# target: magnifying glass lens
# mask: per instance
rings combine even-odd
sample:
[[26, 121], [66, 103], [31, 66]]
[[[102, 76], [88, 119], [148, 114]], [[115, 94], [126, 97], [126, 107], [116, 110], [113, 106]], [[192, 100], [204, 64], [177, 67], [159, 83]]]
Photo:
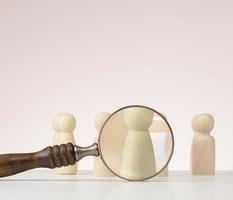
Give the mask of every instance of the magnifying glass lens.
[[99, 139], [99, 149], [101, 158], [105, 164], [115, 175], [128, 180], [144, 180], [155, 176], [161, 172], [167, 170], [166, 168], [171, 158], [173, 152], [174, 144], [172, 131], [168, 122], [164, 116], [158, 112], [150, 108], [142, 106], [129, 106], [118, 110], [111, 115], [105, 123], [102, 128]]

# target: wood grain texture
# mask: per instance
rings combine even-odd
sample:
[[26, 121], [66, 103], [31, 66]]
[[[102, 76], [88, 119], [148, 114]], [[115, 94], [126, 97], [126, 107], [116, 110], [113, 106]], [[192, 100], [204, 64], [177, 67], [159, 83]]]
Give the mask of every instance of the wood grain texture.
[[3, 177], [12, 175], [28, 170], [36, 168], [52, 168], [71, 165], [75, 164], [76, 161], [74, 149], [72, 143], [70, 143], [66, 144], [56, 145], [52, 147], [50, 146], [40, 151], [32, 153], [27, 153], [19, 154], [21, 153], [11, 154], [6, 154], [0, 155], [0, 177]]

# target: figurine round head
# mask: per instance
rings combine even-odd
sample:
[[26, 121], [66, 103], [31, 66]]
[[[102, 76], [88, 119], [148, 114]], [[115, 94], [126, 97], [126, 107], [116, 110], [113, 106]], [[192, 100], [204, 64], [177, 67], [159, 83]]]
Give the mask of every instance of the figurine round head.
[[94, 124], [97, 131], [100, 132], [102, 128], [102, 127], [106, 121], [111, 115], [110, 113], [106, 112], [102, 112], [98, 114], [97, 114], [94, 120]]
[[76, 122], [75, 118], [72, 114], [66, 113], [64, 113], [60, 115], [59, 114], [58, 125], [60, 132], [71, 132], [69, 133], [73, 132], [76, 126]]
[[200, 113], [202, 114], [198, 114], [193, 117], [192, 122], [192, 127], [195, 132], [201, 132], [205, 133], [205, 132], [207, 133], [211, 131], [213, 129], [214, 125], [214, 120], [213, 116], [207, 113]]
[[147, 108], [141, 107], [129, 107], [124, 110], [124, 120], [128, 127], [129, 128], [133, 130], [145, 130], [149, 128], [153, 120], [153, 115], [154, 115], [153, 111]]

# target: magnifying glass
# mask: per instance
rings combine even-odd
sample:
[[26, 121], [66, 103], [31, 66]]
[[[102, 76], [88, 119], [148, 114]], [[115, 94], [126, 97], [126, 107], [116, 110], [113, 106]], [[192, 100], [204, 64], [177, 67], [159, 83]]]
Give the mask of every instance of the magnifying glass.
[[126, 180], [137, 181], [145, 180], [156, 176], [166, 168], [172, 156], [174, 147], [174, 139], [172, 130], [167, 120], [163, 115], [151, 108], [139, 105], [133, 105], [131, 106], [124, 107], [116, 111], [107, 119], [103, 125], [99, 135], [98, 142], [88, 147], [81, 147], [70, 143], [66, 144], [56, 145], [52, 147], [47, 147], [40, 151], [32, 153], [14, 154], [4, 154], [0, 155], [0, 177], [10, 176], [11, 175], [35, 168], [52, 168], [72, 165], [79, 161], [84, 157], [89, 156], [100, 156], [103, 162], [110, 171], [117, 176]]

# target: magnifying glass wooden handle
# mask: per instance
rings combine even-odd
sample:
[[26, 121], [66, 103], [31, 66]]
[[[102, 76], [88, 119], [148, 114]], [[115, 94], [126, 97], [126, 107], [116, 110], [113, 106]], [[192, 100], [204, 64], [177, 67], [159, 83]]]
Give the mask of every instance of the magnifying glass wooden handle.
[[69, 144], [56, 145], [52, 147], [49, 146], [42, 150], [37, 152], [31, 153], [26, 153], [6, 154], [0, 155], [0, 177], [8, 176], [22, 172], [28, 170], [35, 168], [52, 168], [64, 166], [71, 165], [75, 164], [76, 160], [75, 154], [74, 147], [71, 143], [67, 143]]
[[73, 143], [67, 143], [69, 144], [64, 144], [46, 147], [46, 148], [40, 151], [32, 153], [25, 153], [19, 154], [21, 153], [11, 154], [4, 154], [0, 155], [0, 177], [3, 177], [13, 175], [25, 171], [36, 168], [52, 168], [66, 166], [75, 164], [75, 162], [86, 156], [92, 155], [97, 156], [99, 155], [97, 146], [98, 145], [94, 144], [88, 147], [81, 147], [71, 144]]

